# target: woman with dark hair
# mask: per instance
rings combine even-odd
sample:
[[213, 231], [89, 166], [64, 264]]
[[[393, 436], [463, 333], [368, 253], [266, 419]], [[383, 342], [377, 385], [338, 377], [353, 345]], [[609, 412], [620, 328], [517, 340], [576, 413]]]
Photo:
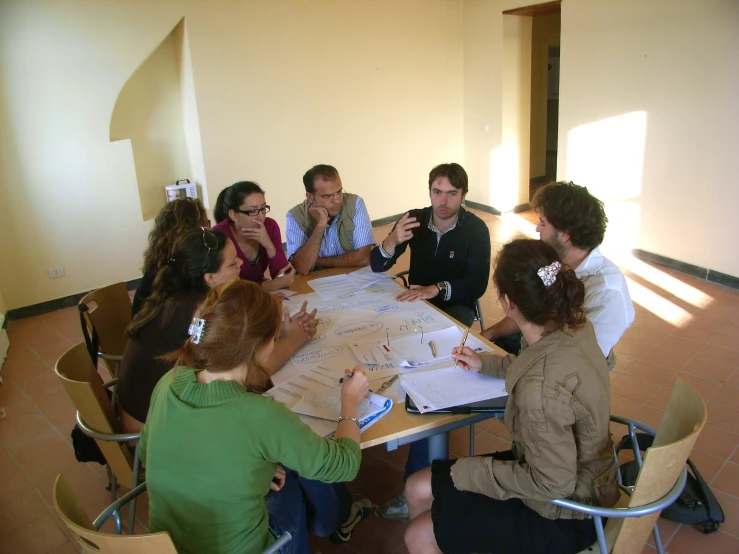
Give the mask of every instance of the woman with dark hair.
[[152, 284], [159, 268], [163, 267], [172, 256], [172, 251], [177, 239], [192, 229], [211, 226], [205, 209], [199, 199], [187, 198], [170, 201], [164, 206], [156, 217], [154, 225], [149, 235], [147, 248], [144, 254], [144, 260], [142, 269], [143, 275], [132, 302], [132, 318], [136, 315], [151, 292]]
[[[177, 241], [170, 258], [156, 273], [151, 292], [143, 306], [133, 319], [128, 330], [130, 337], [120, 365], [118, 390], [123, 427], [128, 432], [138, 432], [145, 422], [151, 395], [157, 382], [173, 365], [158, 357], [181, 346], [188, 337], [188, 328], [196, 308], [210, 290], [218, 285], [237, 280], [242, 262], [233, 243], [221, 231], [199, 228], [188, 232]], [[288, 313], [274, 352], [266, 364], [271, 373], [278, 370], [296, 350], [311, 338], [315, 332], [317, 321], [312, 314], [306, 314], [304, 305], [300, 312], [290, 320]]]
[[[264, 191], [255, 182], [244, 181], [233, 184], [220, 192], [213, 212], [217, 223], [213, 228], [223, 231], [235, 244], [239, 258], [244, 262], [241, 268], [241, 278], [259, 283], [266, 291], [273, 291], [290, 286], [294, 279], [294, 269], [288, 261], [283, 250], [280, 230], [278, 225], [273, 219], [266, 216], [271, 207], [266, 204]], [[264, 282], [264, 273], [269, 268], [272, 279]]]
[[490, 455], [437, 462], [411, 476], [405, 485], [411, 523], [404, 536], [410, 553], [525, 552], [529, 554], [573, 554], [590, 546], [596, 539], [594, 524], [586, 515], [553, 505], [550, 501], [562, 497], [610, 508], [619, 497], [609, 424], [610, 394], [608, 368], [592, 328], [583, 311], [584, 287], [571, 268], [563, 265], [552, 247], [539, 240], [519, 239], [505, 245], [498, 256], [493, 279], [505, 314], [515, 320], [524, 335], [520, 355], [479, 354], [467, 347], [453, 349], [453, 358], [462, 369], [505, 378], [508, 397], [504, 422], [512, 437], [512, 450]]
[[286, 463], [303, 477], [329, 483], [352, 480], [359, 470], [361, 458], [357, 405], [368, 391], [368, 380], [359, 366], [346, 376], [341, 391], [341, 417], [333, 441], [316, 435], [285, 406], [268, 397], [250, 393], [250, 387], [263, 385], [270, 373], [264, 366], [271, 356], [280, 327], [280, 307], [275, 299], [252, 282], [236, 281], [211, 290], [194, 318], [190, 340], [169, 356], [176, 366], [162, 378], [153, 394], [149, 415], [138, 448], [147, 473], [147, 486], [150, 499], [150, 531], [169, 531], [179, 553], [224, 554], [262, 551], [287, 530], [294, 538], [281, 552], [309, 554], [306, 535], [309, 519], [326, 517], [323, 513], [309, 514], [295, 473], [279, 466]]

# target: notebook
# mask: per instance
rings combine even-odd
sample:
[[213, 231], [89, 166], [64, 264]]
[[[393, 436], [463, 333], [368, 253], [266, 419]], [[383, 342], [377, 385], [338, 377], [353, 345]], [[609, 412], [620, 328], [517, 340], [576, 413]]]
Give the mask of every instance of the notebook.
[[[456, 406], [449, 407], [432, 411], [424, 412], [423, 413], [448, 413], [452, 414], [465, 415], [473, 413], [492, 413], [502, 416], [505, 411], [506, 404], [509, 396], [502, 397], [494, 398]], [[418, 414], [422, 413], [409, 395], [406, 395], [405, 408], [408, 413]]]
[[[338, 423], [341, 412], [341, 405], [340, 392], [333, 394], [325, 394], [310, 392], [305, 394], [301, 400], [292, 407], [292, 411], [299, 414], [318, 418]], [[391, 399], [371, 392], [358, 404], [358, 418], [361, 432], [365, 430], [391, 410], [393, 403]]]

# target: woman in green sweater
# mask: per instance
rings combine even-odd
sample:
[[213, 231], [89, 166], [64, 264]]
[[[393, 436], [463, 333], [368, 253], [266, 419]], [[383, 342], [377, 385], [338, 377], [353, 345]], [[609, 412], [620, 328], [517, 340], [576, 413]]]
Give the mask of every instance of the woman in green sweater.
[[150, 531], [169, 531], [180, 553], [220, 554], [260, 552], [285, 531], [290, 531], [294, 538], [284, 552], [308, 554], [305, 509], [300, 490], [292, 473], [285, 474], [278, 461], [297, 471], [302, 477], [326, 482], [351, 481], [357, 474], [361, 460], [357, 406], [368, 390], [367, 378], [359, 367], [344, 382], [341, 392], [342, 415], [333, 441], [317, 436], [292, 412], [271, 398], [249, 392], [250, 388], [262, 385], [269, 376], [263, 365], [273, 350], [281, 321], [279, 304], [255, 283], [237, 280], [210, 291], [193, 322], [191, 337], [180, 350], [171, 354], [176, 366], [157, 383], [139, 446], [141, 458], [146, 467], [150, 506]]

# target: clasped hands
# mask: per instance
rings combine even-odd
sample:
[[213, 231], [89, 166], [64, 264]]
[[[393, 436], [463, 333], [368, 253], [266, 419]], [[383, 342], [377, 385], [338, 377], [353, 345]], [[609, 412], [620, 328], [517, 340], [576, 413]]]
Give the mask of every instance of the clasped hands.
[[284, 310], [284, 318], [282, 328], [282, 335], [284, 336], [292, 331], [297, 331], [307, 333], [307, 340], [311, 339], [315, 336], [319, 320], [315, 317], [318, 309], [314, 309], [310, 312], [307, 311], [307, 300], [302, 305], [300, 310], [291, 318], [289, 309]]

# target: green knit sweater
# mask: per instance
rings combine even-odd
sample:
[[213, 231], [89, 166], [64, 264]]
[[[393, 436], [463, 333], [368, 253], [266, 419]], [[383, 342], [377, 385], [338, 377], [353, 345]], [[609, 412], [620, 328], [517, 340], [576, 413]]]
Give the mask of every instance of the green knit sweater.
[[268, 529], [268, 516], [264, 502], [278, 462], [298, 471], [303, 477], [328, 482], [350, 481], [357, 475], [361, 460], [361, 451], [357, 443], [347, 437], [329, 441], [314, 433], [283, 405], [270, 398], [250, 393], [234, 381], [216, 381], [209, 384], [196, 383], [196, 371], [184, 366], [166, 373], [155, 388], [139, 447], [141, 459], [145, 465], [150, 504], [149, 526], [152, 532], [169, 531], [180, 553], [214, 554], [259, 552], [275, 541]]

